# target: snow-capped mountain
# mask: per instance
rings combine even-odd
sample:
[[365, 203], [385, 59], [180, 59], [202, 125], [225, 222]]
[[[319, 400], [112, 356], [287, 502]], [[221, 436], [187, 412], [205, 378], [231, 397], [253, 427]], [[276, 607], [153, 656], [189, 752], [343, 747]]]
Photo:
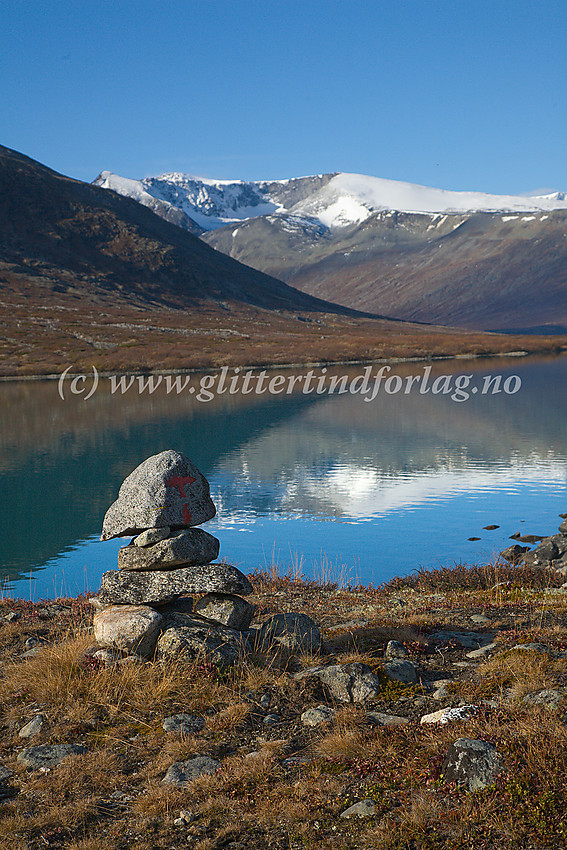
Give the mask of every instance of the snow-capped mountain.
[[450, 191], [358, 174], [338, 173], [271, 181], [212, 180], [176, 173], [134, 180], [103, 171], [93, 183], [135, 199], [169, 220], [193, 230], [195, 225], [203, 231], [213, 230], [242, 221], [268, 215], [287, 216], [319, 224], [332, 230], [361, 223], [375, 212], [388, 210], [415, 213], [468, 213], [481, 211], [524, 212], [567, 209], [567, 202], [564, 193], [558, 192], [532, 196], [495, 195], [468, 191]]
[[135, 198], [162, 216], [194, 231], [208, 245], [240, 262], [279, 279], [306, 293], [353, 308], [407, 320], [488, 330], [498, 329], [567, 332], [567, 200], [564, 193], [547, 191], [521, 196], [449, 191], [357, 174], [337, 173], [285, 180], [256, 182], [207, 180], [176, 173], [136, 181], [103, 172], [95, 183]]

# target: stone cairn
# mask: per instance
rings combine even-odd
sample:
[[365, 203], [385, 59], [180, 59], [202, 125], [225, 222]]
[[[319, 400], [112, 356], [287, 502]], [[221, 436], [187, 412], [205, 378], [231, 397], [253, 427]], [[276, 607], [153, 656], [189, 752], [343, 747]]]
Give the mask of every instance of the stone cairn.
[[[191, 658], [201, 655], [211, 662], [225, 665], [234, 663], [251, 642], [250, 624], [256, 608], [239, 595], [252, 593], [251, 584], [242, 572], [227, 563], [212, 563], [219, 555], [219, 540], [197, 526], [215, 517], [216, 509], [211, 499], [208, 481], [187, 457], [172, 449], [146, 459], [124, 480], [117, 498], [104, 517], [101, 540], [134, 535], [130, 543], [118, 551], [118, 569], [104, 573], [100, 592], [95, 600], [94, 631], [97, 646], [88, 652], [103, 662], [154, 658], [161, 661], [180, 656]], [[193, 605], [192, 594], [202, 595]]]

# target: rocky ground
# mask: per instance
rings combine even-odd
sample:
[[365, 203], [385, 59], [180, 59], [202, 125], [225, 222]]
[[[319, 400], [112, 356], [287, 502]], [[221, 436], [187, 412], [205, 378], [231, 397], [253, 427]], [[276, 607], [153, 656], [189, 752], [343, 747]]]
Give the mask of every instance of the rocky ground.
[[247, 652], [237, 664], [224, 668], [203, 658], [164, 662], [93, 658], [91, 654], [93, 609], [87, 598], [32, 603], [4, 598], [0, 604], [1, 701], [0, 804], [0, 846], [16, 850], [56, 847], [76, 850], [180, 848], [251, 850], [260, 848], [421, 848], [548, 848], [567, 846], [565, 772], [567, 765], [567, 597], [563, 575], [534, 566], [496, 566], [444, 569], [395, 580], [379, 588], [339, 588], [262, 574], [251, 576], [256, 627], [280, 612], [309, 615], [320, 626], [324, 645], [310, 656], [286, 646]]

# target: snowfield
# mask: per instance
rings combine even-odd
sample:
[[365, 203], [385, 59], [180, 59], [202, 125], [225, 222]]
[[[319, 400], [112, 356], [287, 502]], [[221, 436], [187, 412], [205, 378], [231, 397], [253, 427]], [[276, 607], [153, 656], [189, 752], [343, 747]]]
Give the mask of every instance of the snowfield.
[[[325, 185], [319, 185], [322, 176], [272, 181], [216, 180], [175, 173], [135, 180], [104, 171], [93, 183], [132, 198], [157, 211], [164, 206], [179, 209], [202, 228], [208, 231], [261, 216], [293, 216], [334, 230], [360, 223], [377, 211], [396, 211], [412, 213], [447, 214], [480, 212], [529, 213], [567, 208], [565, 193], [558, 192], [532, 196], [497, 195], [470, 191], [451, 191], [359, 174], [341, 173], [328, 176]], [[299, 201], [289, 204], [294, 184], [313, 181], [313, 191]]]

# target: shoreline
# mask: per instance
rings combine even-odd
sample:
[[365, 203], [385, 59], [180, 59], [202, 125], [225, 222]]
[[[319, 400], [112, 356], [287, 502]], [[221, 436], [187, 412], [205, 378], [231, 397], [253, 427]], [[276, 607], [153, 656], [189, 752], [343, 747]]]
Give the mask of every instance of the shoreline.
[[[511, 357], [511, 358], [536, 357], [544, 355], [559, 357], [567, 355], [567, 344], [563, 344], [554, 349], [544, 348], [532, 351], [521, 350], [441, 355], [428, 355], [408, 357], [393, 357], [369, 359], [339, 360], [328, 360], [265, 364], [231, 364], [228, 368], [232, 369], [237, 368], [241, 371], [255, 371], [283, 369], [316, 368], [347, 366], [361, 366], [420, 362], [461, 361]], [[165, 369], [121, 370], [112, 371], [97, 370], [99, 377], [124, 376], [177, 375], [207, 373], [220, 373], [227, 365]], [[39, 373], [29, 375], [0, 375], [0, 382], [39, 381], [61, 380], [61, 373], [50, 373], [43, 374]], [[83, 372], [68, 372], [64, 379], [69, 381]]]

